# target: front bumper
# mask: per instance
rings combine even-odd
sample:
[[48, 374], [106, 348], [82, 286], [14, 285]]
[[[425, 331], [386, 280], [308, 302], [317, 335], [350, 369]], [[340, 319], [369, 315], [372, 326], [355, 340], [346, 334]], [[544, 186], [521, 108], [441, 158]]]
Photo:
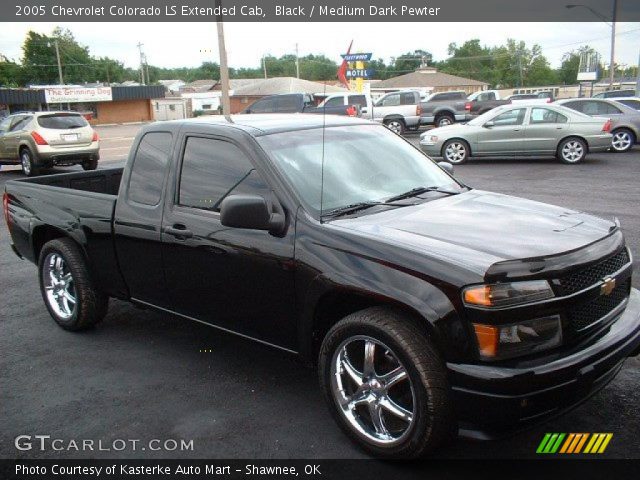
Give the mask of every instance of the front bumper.
[[421, 150], [426, 154], [431, 157], [441, 157], [442, 153], [443, 141], [439, 141], [432, 144], [422, 143], [421, 141], [420, 146]]
[[640, 350], [640, 291], [632, 289], [626, 309], [610, 327], [609, 331], [592, 344], [567, 356], [549, 362], [526, 367], [511, 368], [491, 365], [447, 364], [460, 427], [460, 433], [464, 436], [487, 439], [497, 437], [526, 427], [563, 412], [576, 406], [601, 389], [615, 377], [627, 357], [637, 355]]

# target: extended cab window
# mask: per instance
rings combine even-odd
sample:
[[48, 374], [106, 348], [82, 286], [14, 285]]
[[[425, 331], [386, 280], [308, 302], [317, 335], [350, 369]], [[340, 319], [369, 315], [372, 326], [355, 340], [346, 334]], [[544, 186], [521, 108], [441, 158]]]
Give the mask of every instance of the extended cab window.
[[166, 170], [168, 163], [172, 139], [172, 135], [167, 132], [149, 132], [143, 136], [136, 152], [129, 181], [128, 194], [128, 199], [141, 204], [153, 206], [160, 202]]
[[279, 97], [277, 101], [277, 111], [284, 113], [292, 113], [297, 112], [299, 107], [298, 102], [298, 96], [294, 95], [284, 95], [286, 96]]
[[348, 104], [351, 105], [358, 105], [362, 107], [367, 107], [367, 101], [365, 96], [363, 95], [349, 95], [348, 98]]
[[401, 105], [412, 105], [416, 103], [416, 95], [412, 92], [404, 92], [400, 94], [400, 101]]
[[237, 146], [230, 142], [215, 139], [198, 137], [188, 137], [185, 147], [181, 171], [178, 203], [183, 206], [218, 211], [220, 202], [229, 194], [255, 194], [260, 195], [268, 199], [270, 190], [244, 153]]

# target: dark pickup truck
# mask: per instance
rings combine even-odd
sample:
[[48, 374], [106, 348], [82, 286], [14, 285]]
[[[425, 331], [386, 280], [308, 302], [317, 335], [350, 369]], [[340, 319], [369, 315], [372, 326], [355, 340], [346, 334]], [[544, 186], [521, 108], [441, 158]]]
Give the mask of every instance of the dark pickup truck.
[[266, 96], [258, 100], [245, 109], [242, 114], [288, 113], [306, 113], [336, 115], [342, 115], [355, 117], [361, 114], [359, 105], [334, 105], [322, 107], [317, 107], [313, 95], [300, 93], [284, 94]]
[[359, 119], [310, 115], [244, 115], [228, 120], [212, 117], [156, 123], [143, 128], [134, 142], [126, 167], [9, 181], [4, 194], [4, 211], [16, 254], [36, 264], [43, 300], [53, 319], [64, 329], [79, 330], [93, 326], [106, 315], [110, 296], [203, 323], [286, 350], [318, 366], [321, 387], [335, 420], [364, 449], [380, 457], [408, 458], [422, 455], [458, 434], [489, 438], [541, 420], [578, 404], [612, 380], [628, 356], [637, 355], [640, 342], [640, 292], [631, 287], [632, 260], [618, 223], [572, 210], [467, 187], [409, 143], [382, 125]]

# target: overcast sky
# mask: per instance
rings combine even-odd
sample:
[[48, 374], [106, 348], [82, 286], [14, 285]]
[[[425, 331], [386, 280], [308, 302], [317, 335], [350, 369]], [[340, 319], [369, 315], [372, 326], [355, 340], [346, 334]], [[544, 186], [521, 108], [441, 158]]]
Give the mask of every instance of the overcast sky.
[[[602, 22], [588, 23], [380, 23], [225, 23], [225, 29], [229, 63], [233, 67], [257, 67], [262, 54], [280, 55], [295, 52], [296, 41], [301, 56], [311, 53], [322, 54], [338, 61], [353, 38], [353, 51], [373, 52], [375, 58], [383, 58], [388, 61], [390, 57], [417, 49], [429, 50], [436, 60], [446, 59], [449, 42], [460, 44], [469, 39], [479, 38], [485, 46], [502, 45], [507, 37], [526, 41], [528, 46], [538, 42], [554, 68], [559, 66], [563, 53], [587, 43], [600, 52], [606, 64], [609, 57], [610, 27]], [[107, 56], [120, 60], [128, 67], [137, 67], [139, 60], [136, 44], [141, 41], [150, 64], [163, 67], [196, 66], [207, 60], [218, 61], [215, 23], [74, 23], [64, 24], [32, 23], [0, 23], [0, 53], [18, 62], [21, 57], [21, 45], [28, 30], [49, 34], [56, 25], [69, 28], [81, 44], [88, 45], [93, 56]], [[637, 65], [640, 52], [640, 23], [617, 23], [616, 64]]]

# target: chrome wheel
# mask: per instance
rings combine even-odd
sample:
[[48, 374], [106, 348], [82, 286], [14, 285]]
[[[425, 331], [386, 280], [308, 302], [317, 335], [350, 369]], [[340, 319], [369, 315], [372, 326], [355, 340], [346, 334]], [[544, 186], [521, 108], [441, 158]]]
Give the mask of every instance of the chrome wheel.
[[614, 150], [622, 152], [627, 150], [632, 147], [633, 139], [631, 133], [623, 130], [624, 131], [618, 131], [613, 134], [612, 142], [612, 146]]
[[561, 153], [564, 160], [569, 163], [574, 163], [580, 161], [583, 157], [585, 153], [583, 144], [576, 140], [570, 140], [563, 145]]
[[342, 342], [335, 351], [331, 365], [331, 389], [338, 409], [356, 433], [364, 440], [375, 445], [388, 447], [402, 442], [410, 432], [414, 424], [416, 403], [414, 389], [406, 369], [392, 350], [381, 342], [369, 336], [353, 336]]
[[43, 266], [43, 278], [47, 301], [54, 312], [62, 319], [68, 319], [72, 317], [75, 312], [77, 305], [77, 297], [72, 275], [63, 257], [58, 253], [50, 253], [45, 259]]
[[21, 164], [23, 172], [27, 176], [31, 174], [32, 166], [30, 153], [26, 150], [23, 150], [20, 156], [21, 160]]
[[439, 119], [437, 125], [438, 127], [442, 127], [447, 126], [452, 124], [454, 122], [448, 117], [443, 117]]
[[450, 143], [446, 146], [445, 151], [444, 157], [451, 163], [455, 164], [463, 162], [466, 159], [467, 153], [466, 145], [461, 142], [454, 141]]
[[401, 134], [403, 131], [403, 127], [400, 121], [394, 120], [387, 122], [386, 125], [390, 130], [397, 134]]

